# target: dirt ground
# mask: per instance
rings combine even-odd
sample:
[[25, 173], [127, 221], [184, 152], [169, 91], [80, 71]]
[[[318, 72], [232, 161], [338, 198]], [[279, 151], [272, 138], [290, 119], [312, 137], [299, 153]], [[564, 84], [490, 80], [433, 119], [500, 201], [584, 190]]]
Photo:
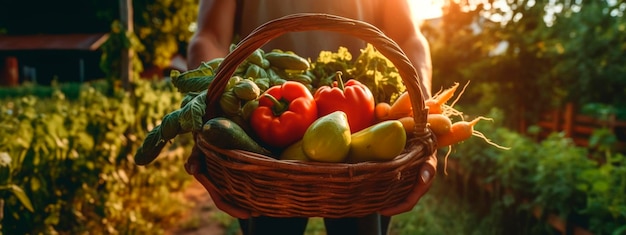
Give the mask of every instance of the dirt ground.
[[194, 180], [185, 191], [185, 197], [190, 201], [194, 203], [194, 205], [187, 215], [184, 216], [183, 220], [184, 222], [178, 227], [165, 232], [165, 235], [221, 235], [225, 234], [225, 229], [219, 222], [215, 220], [214, 214], [216, 213], [216, 209], [209, 195], [199, 182]]

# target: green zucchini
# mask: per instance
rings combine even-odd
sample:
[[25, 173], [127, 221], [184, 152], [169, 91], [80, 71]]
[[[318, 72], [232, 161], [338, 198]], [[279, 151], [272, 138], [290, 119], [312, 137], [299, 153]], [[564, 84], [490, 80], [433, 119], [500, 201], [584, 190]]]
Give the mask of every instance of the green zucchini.
[[270, 62], [270, 65], [281, 69], [302, 70], [306, 70], [310, 69], [310, 64], [308, 60], [295, 54], [286, 53], [282, 52], [273, 51], [265, 54], [265, 58]]
[[271, 155], [271, 152], [261, 146], [251, 137], [245, 132], [243, 128], [233, 121], [223, 117], [217, 117], [207, 121], [203, 126], [201, 133], [207, 142], [219, 148], [232, 150], [234, 149], [238, 149], [256, 153], [266, 155]]

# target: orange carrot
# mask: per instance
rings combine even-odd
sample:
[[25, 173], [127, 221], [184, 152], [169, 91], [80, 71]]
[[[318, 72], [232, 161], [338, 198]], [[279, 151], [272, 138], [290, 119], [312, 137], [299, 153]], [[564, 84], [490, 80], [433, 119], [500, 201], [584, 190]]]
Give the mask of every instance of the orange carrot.
[[444, 90], [439, 92], [429, 99], [425, 101], [425, 105], [429, 108], [429, 113], [434, 114], [439, 114], [443, 113], [443, 109], [442, 107], [446, 102], [452, 98], [455, 92], [459, 85], [459, 83], [455, 82], [453, 86]]
[[443, 147], [455, 144], [463, 141], [469, 139], [471, 136], [475, 136], [481, 138], [491, 145], [497, 147], [501, 149], [509, 149], [508, 147], [504, 147], [497, 144], [488, 139], [485, 135], [478, 131], [474, 130], [474, 126], [481, 120], [492, 120], [492, 119], [480, 116], [476, 118], [471, 121], [459, 121], [452, 124], [449, 132], [441, 135], [437, 135], [437, 147]]
[[383, 102], [379, 102], [381, 103], [377, 103], [375, 107], [375, 117], [377, 121], [387, 120], [391, 106], [389, 103]]
[[425, 101], [425, 106], [429, 108], [428, 113], [431, 114], [441, 114], [443, 113], [443, 109], [441, 104], [440, 106], [437, 101], [431, 98]]
[[450, 126], [450, 131], [436, 136], [437, 138], [437, 147], [443, 147], [455, 144], [468, 139], [472, 136], [474, 131], [473, 127], [479, 121], [483, 119], [488, 119], [484, 117], [479, 117], [469, 121], [458, 121], [454, 123]]
[[432, 131], [435, 135], [441, 135], [450, 132], [450, 130], [452, 123], [449, 117], [442, 114], [428, 114], [427, 119], [428, 126], [429, 126]]
[[436, 136], [437, 148], [440, 148], [453, 145], [457, 143], [455, 136], [452, 132], [446, 132], [448, 133], [444, 133], [435, 135]]
[[403, 126], [405, 130], [407, 135], [413, 135], [413, 134], [415, 131], [415, 121], [413, 117], [402, 117], [396, 120], [400, 121]]
[[476, 118], [471, 121], [459, 121], [452, 124], [449, 132], [442, 134], [436, 135], [437, 144], [437, 148], [448, 147], [448, 151], [444, 158], [444, 171], [447, 175], [447, 159], [451, 152], [452, 146], [460, 142], [468, 139], [472, 136], [476, 136], [483, 139], [489, 144], [494, 146], [498, 148], [507, 150], [511, 148], [507, 147], [504, 147], [497, 144], [488, 139], [485, 135], [478, 131], [474, 130], [474, 126], [481, 120], [490, 120], [492, 119], [480, 116]]
[[404, 92], [394, 101], [390, 108], [388, 118], [393, 119], [397, 119], [403, 117], [412, 116], [412, 106], [410, 98], [408, 92]]
[[472, 135], [474, 129], [473, 128], [482, 118], [483, 117], [480, 117], [476, 118], [471, 121], [460, 121], [453, 123], [450, 129], [450, 132], [454, 134], [456, 136], [455, 138], [458, 142], [463, 141], [469, 139]]

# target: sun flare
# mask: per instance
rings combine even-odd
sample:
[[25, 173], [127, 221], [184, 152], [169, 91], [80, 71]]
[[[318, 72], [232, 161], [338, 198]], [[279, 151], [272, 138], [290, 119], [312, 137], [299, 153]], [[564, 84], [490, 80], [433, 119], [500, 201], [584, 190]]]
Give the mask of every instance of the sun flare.
[[410, 0], [409, 2], [410, 6], [413, 16], [416, 20], [426, 20], [441, 17], [442, 13], [442, 7], [444, 3], [444, 0]]

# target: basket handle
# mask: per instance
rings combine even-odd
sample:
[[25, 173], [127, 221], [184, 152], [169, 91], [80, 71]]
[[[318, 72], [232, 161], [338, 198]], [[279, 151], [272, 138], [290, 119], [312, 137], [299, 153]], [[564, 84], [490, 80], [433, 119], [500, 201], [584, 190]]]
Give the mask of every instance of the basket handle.
[[211, 114], [216, 115], [219, 105], [219, 99], [229, 80], [233, 76], [236, 69], [248, 56], [271, 40], [285, 33], [292, 32], [320, 30], [336, 32], [356, 37], [373, 45], [377, 50], [391, 61], [398, 70], [411, 99], [414, 115], [416, 135], [428, 135], [429, 131], [426, 125], [428, 111], [425, 107], [423, 93], [420, 85], [421, 81], [415, 69], [406, 55], [401, 49], [398, 44], [385, 35], [382, 31], [370, 24], [365, 22], [333, 15], [316, 13], [300, 13], [285, 16], [265, 23], [254, 30], [239, 43], [235, 49], [228, 54], [220, 65], [213, 81], [207, 89], [206, 110], [206, 118], [212, 118]]

